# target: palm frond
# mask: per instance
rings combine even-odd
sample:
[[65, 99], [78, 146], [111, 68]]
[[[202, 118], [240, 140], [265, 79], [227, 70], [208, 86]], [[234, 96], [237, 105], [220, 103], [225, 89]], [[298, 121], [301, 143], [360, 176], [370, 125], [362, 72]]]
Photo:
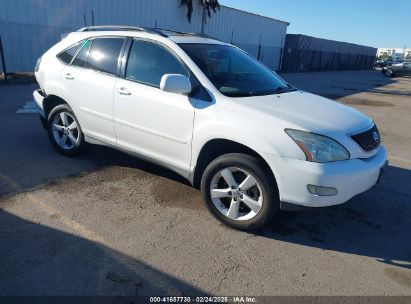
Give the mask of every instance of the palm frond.
[[[212, 10], [215, 14], [217, 11], [217, 9], [220, 10], [220, 5], [218, 0], [199, 0], [200, 4], [200, 6], [203, 6], [209, 18], [211, 18], [211, 12]], [[186, 6], [187, 8], [187, 18], [190, 24], [191, 22], [193, 10], [193, 0], [181, 0], [180, 7], [182, 6]]]
[[190, 23], [191, 23], [193, 8], [193, 0], [181, 0], [180, 7], [182, 6], [186, 6], [187, 8], [187, 18], [189, 22]]
[[201, 0], [200, 1], [205, 8], [207, 12], [208, 17], [211, 18], [211, 11], [212, 9], [215, 14], [217, 11], [217, 9], [220, 10], [220, 5], [218, 1], [219, 0], [204, 0], [206, 1]]

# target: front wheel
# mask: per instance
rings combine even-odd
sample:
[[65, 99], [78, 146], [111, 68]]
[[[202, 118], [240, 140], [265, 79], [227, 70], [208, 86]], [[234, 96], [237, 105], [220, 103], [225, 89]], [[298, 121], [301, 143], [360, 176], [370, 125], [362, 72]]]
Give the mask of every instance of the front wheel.
[[385, 76], [388, 77], [393, 77], [394, 75], [393, 71], [391, 70], [393, 69], [387, 69], [385, 72]]
[[56, 150], [62, 154], [68, 156], [74, 155], [79, 153], [82, 149], [84, 145], [84, 140], [82, 131], [78, 121], [71, 108], [67, 104], [63, 104], [55, 107], [50, 113], [48, 117], [47, 124], [47, 129], [50, 140]]
[[201, 183], [201, 189], [205, 203], [210, 212], [219, 220], [230, 227], [241, 230], [247, 230], [262, 227], [269, 222], [279, 208], [280, 205], [277, 187], [274, 178], [265, 170], [261, 161], [257, 158], [243, 154], [227, 154], [217, 158], [209, 164], [204, 172]]

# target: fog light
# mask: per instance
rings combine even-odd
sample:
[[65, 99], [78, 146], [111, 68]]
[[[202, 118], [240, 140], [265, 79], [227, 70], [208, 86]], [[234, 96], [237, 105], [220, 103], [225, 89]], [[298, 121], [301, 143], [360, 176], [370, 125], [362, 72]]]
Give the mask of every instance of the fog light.
[[322, 196], [332, 196], [337, 194], [337, 189], [332, 187], [325, 187], [313, 185], [307, 185], [307, 188], [309, 192], [315, 195]]

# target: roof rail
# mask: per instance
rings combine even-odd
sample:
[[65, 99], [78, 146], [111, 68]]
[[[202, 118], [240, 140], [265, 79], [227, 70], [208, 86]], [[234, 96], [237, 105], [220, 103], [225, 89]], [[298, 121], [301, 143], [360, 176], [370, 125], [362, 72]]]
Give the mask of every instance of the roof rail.
[[220, 40], [216, 38], [206, 34], [194, 33], [185, 32], [170, 30], [169, 29], [155, 28], [136, 26], [129, 26], [107, 25], [102, 25], [100, 26], [90, 26], [82, 28], [76, 31], [78, 32], [101, 31], [139, 31], [157, 35], [164, 37], [168, 37], [174, 35], [188, 36], [192, 36], [206, 38], [216, 40]]
[[168, 37], [168, 36], [160, 31], [160, 30], [147, 27], [127, 26], [106, 25], [101, 25], [103, 26], [92, 26], [84, 27], [76, 31], [78, 32], [99, 31], [140, 31], [148, 33], [153, 34], [159, 35], [163, 37]]

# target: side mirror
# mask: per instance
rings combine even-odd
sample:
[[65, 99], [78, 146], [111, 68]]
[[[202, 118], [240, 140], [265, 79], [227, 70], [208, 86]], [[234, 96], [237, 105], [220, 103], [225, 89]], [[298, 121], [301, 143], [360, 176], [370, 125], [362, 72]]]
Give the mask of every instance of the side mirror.
[[163, 74], [160, 84], [160, 89], [164, 91], [180, 94], [187, 94], [191, 93], [192, 89], [191, 83], [188, 77], [185, 76], [180, 74], [165, 74], [164, 76]]

